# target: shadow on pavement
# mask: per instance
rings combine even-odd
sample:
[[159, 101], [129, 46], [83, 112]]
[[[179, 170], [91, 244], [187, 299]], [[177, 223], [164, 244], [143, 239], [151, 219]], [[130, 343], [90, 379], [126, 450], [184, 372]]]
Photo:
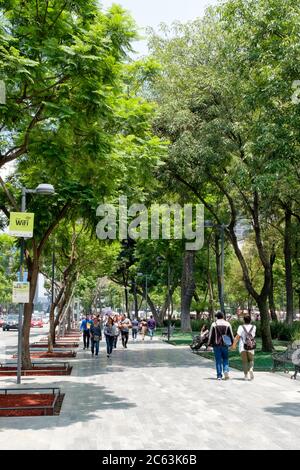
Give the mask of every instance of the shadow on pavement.
[[300, 404], [298, 403], [294, 403], [285, 402], [281, 403], [278, 403], [276, 406], [272, 407], [266, 407], [265, 410], [266, 411], [275, 415], [282, 416], [287, 416], [300, 417]]
[[[6, 429], [24, 430], [28, 431], [33, 430], [43, 430], [68, 426], [74, 423], [84, 423], [97, 418], [97, 420], [101, 419], [101, 410], [123, 410], [136, 407], [136, 404], [130, 402], [125, 399], [115, 395], [114, 392], [103, 386], [90, 383], [70, 382], [59, 381], [57, 384], [51, 384], [51, 386], [59, 386], [64, 394], [65, 392], [65, 397], [60, 416], [45, 417], [7, 418], [0, 418], [0, 427], [2, 431]], [[32, 386], [39, 386], [35, 382]], [[42, 385], [47, 387], [47, 384]]]

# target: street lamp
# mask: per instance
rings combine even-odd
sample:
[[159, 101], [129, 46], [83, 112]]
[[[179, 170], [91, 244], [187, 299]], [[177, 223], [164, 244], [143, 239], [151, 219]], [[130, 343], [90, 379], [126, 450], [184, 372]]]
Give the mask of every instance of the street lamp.
[[[167, 261], [168, 265], [168, 282], [167, 280], [168, 288], [168, 325], [167, 329], [168, 335], [168, 342], [170, 342], [171, 317], [170, 313], [171, 305], [171, 292], [170, 294], [171, 286], [171, 269], [169, 261]], [[158, 256], [157, 259], [157, 263], [159, 264], [164, 260], [166, 260], [166, 257], [162, 256]]]
[[[34, 189], [30, 189], [22, 187], [21, 212], [26, 212], [26, 194], [50, 195], [54, 195], [55, 191], [53, 186], [49, 184], [40, 184]], [[21, 373], [22, 357], [21, 359], [22, 351], [22, 330], [23, 318], [24, 304], [19, 303], [19, 311], [18, 334], [18, 352], [17, 375], [17, 384], [21, 384]], [[20, 280], [22, 283], [23, 277], [23, 272], [24, 250], [24, 237], [21, 238], [20, 255]]]
[[225, 255], [225, 230], [227, 226], [224, 224], [216, 224], [210, 220], [206, 220], [204, 223], [204, 227], [211, 228], [216, 228], [220, 230], [221, 234], [221, 276], [220, 297], [220, 307], [221, 311], [225, 314], [224, 292], [224, 277]]
[[145, 288], [146, 304], [146, 319], [147, 321], [148, 304], [148, 276], [147, 272], [146, 274], [141, 273], [137, 273], [137, 276], [141, 277], [145, 276]]

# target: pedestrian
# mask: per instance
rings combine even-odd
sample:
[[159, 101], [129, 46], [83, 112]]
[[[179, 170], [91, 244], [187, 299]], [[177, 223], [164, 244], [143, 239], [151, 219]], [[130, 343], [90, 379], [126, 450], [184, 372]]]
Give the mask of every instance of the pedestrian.
[[225, 320], [223, 312], [218, 311], [216, 315], [216, 320], [211, 326], [209, 336], [208, 345], [213, 347], [215, 357], [217, 374], [217, 379], [222, 380], [224, 372], [224, 379], [227, 380], [229, 379], [229, 355], [228, 350], [232, 345], [234, 340], [233, 335], [232, 329], [230, 323]]
[[104, 331], [105, 336], [106, 340], [107, 350], [107, 357], [109, 358], [112, 353], [114, 344], [114, 340], [116, 333], [116, 329], [114, 323], [114, 321], [112, 317], [108, 317], [108, 320], [105, 326]]
[[83, 319], [81, 323], [80, 330], [81, 331], [83, 332], [83, 336], [84, 350], [89, 348], [90, 334], [90, 329], [93, 323], [88, 313], [84, 319]]
[[153, 339], [155, 328], [156, 330], [156, 323], [153, 317], [153, 315], [150, 315], [150, 317], [147, 323], [147, 327], [149, 336], [150, 336], [151, 340]]
[[115, 332], [113, 348], [116, 349], [117, 347], [118, 338], [120, 333], [119, 324], [119, 316], [117, 315], [116, 314], [113, 318], [115, 328]]
[[98, 319], [99, 318], [96, 318], [91, 326], [90, 330], [91, 342], [91, 350], [93, 357], [94, 355], [98, 356], [99, 350], [99, 346], [100, 342], [102, 339], [102, 333], [100, 323]]
[[255, 335], [256, 337], [256, 326], [251, 324], [251, 316], [244, 316], [244, 325], [240, 325], [233, 343], [232, 349], [235, 350], [238, 342], [239, 344], [239, 352], [241, 356], [243, 366], [244, 376], [245, 381], [254, 379], [254, 358], [256, 346]]
[[143, 319], [140, 324], [141, 328], [142, 339], [144, 342], [145, 337], [147, 333], [148, 326], [147, 325], [147, 321], [144, 319]]
[[140, 323], [138, 319], [133, 319], [132, 322], [132, 339], [135, 340], [137, 339], [137, 336], [139, 328], [139, 323]]
[[129, 329], [132, 327], [130, 319], [125, 315], [123, 315], [121, 320], [120, 325], [121, 334], [122, 344], [125, 349], [127, 348], [127, 346], [129, 335]]

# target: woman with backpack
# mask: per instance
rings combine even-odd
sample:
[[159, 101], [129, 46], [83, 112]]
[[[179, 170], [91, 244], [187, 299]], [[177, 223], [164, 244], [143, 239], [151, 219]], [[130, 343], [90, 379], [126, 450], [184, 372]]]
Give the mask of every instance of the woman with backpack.
[[236, 349], [236, 346], [239, 341], [239, 350], [241, 357], [243, 366], [244, 376], [244, 380], [254, 380], [254, 371], [253, 373], [254, 365], [254, 355], [256, 347], [256, 343], [255, 339], [256, 333], [256, 326], [251, 324], [251, 317], [247, 315], [244, 319], [244, 325], [240, 325], [233, 343], [232, 349]]

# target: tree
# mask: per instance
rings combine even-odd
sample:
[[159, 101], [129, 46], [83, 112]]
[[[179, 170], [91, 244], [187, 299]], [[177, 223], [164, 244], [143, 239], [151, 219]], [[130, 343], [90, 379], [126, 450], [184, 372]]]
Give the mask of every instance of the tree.
[[[186, 26], [180, 25], [176, 27], [172, 39], [152, 36], [152, 46], [155, 58], [160, 62], [163, 71], [157, 80], [153, 92], [160, 104], [155, 125], [158, 134], [168, 137], [171, 142], [169, 157], [166, 161], [165, 171], [181, 189], [185, 188], [200, 200], [217, 223], [227, 223], [226, 235], [232, 246], [242, 269], [245, 286], [259, 307], [262, 324], [263, 350], [272, 350], [267, 303], [271, 287], [272, 259], [273, 254], [266, 242], [266, 229], [270, 220], [270, 208], [273, 201], [276, 185], [287, 186], [287, 173], [294, 170], [298, 155], [296, 140], [299, 130], [299, 110], [295, 110], [290, 99], [290, 84], [295, 78], [295, 69], [287, 69], [285, 65], [294, 55], [293, 49], [296, 40], [298, 24], [296, 18], [299, 13], [294, 2], [265, 1], [233, 0], [216, 9], [211, 9], [203, 20]], [[253, 285], [245, 257], [239, 245], [235, 230], [241, 217], [251, 223], [255, 238], [255, 245], [262, 268], [264, 281], [260, 291]], [[291, 153], [291, 133], [295, 138]], [[275, 67], [276, 77], [272, 74]], [[295, 15], [290, 15], [291, 8]]]
[[[107, 148], [108, 142], [105, 136], [105, 129], [110, 122], [113, 111], [112, 102], [116, 96], [118, 75], [120, 71], [120, 64], [130, 47], [130, 40], [135, 37], [134, 26], [130, 17], [119, 6], [113, 6], [106, 14], [102, 13], [95, 0], [63, 1], [38, 3], [32, 0], [26, 2], [19, 0], [1, 0], [0, 5], [0, 33], [1, 37], [0, 56], [0, 77], [6, 84], [6, 104], [0, 107], [0, 167], [6, 163], [27, 154], [31, 146], [38, 140], [45, 150], [48, 144], [49, 134], [61, 130], [68, 136], [70, 126], [79, 139], [84, 139], [91, 152], [99, 136], [99, 126], [102, 130], [102, 147]], [[86, 118], [91, 114], [95, 116], [94, 125], [86, 127]], [[101, 125], [97, 124], [97, 116], [101, 113]], [[58, 150], [52, 146], [53, 151]]]

